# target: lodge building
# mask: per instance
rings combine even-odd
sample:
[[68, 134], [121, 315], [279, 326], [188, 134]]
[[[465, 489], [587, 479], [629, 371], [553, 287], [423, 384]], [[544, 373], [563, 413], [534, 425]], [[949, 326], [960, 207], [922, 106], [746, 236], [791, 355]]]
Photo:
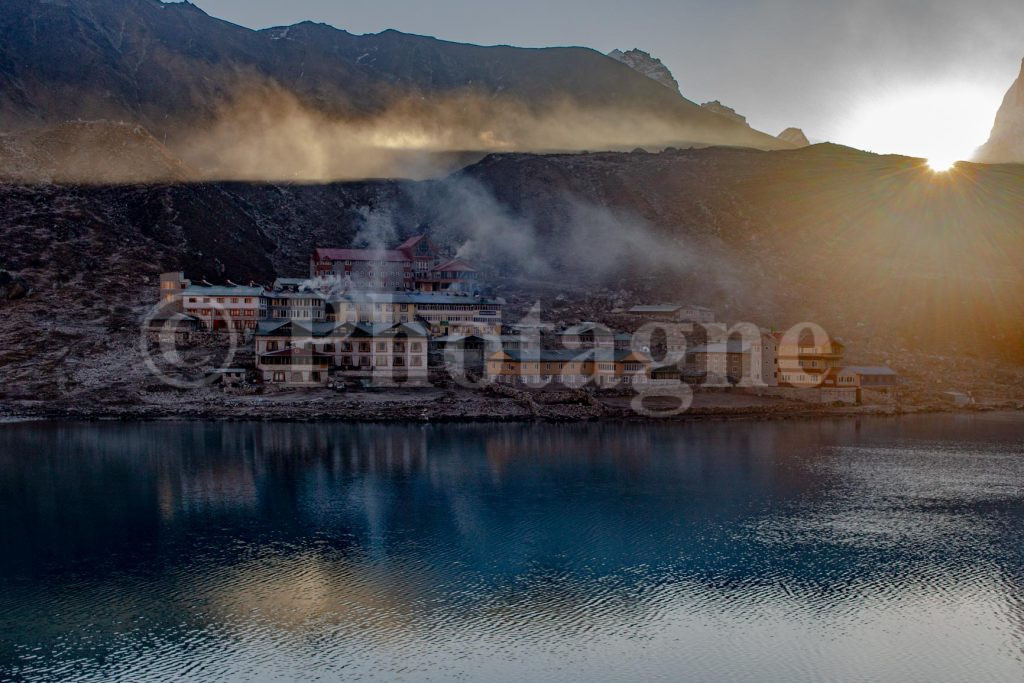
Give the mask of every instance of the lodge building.
[[650, 382], [651, 359], [644, 354], [627, 350], [599, 349], [593, 348], [582, 350], [561, 349], [557, 350], [503, 350], [490, 355], [487, 360], [487, 377], [493, 381], [509, 384], [534, 385], [539, 386], [554, 383], [577, 389], [591, 383], [601, 387], [643, 384]]
[[474, 267], [461, 259], [445, 256], [426, 235], [418, 235], [408, 239], [394, 249], [372, 248], [315, 248], [310, 258], [310, 278], [335, 278], [350, 284], [353, 290], [386, 292], [407, 291], [435, 292], [444, 291], [474, 292], [478, 289], [477, 272]]
[[264, 382], [315, 385], [325, 385], [332, 374], [356, 378], [386, 378], [410, 383], [425, 382], [427, 377], [428, 334], [420, 323], [343, 323], [284, 321], [261, 322], [255, 334], [257, 369]]

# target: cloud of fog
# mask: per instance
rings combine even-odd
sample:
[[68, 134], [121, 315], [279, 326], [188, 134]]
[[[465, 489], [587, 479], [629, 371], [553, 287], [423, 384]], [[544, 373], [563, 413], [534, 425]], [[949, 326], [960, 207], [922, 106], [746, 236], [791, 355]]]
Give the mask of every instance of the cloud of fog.
[[247, 85], [237, 97], [223, 102], [212, 124], [188, 132], [170, 144], [204, 179], [270, 181], [290, 180], [319, 182], [380, 177], [426, 178], [440, 176], [457, 168], [467, 159], [459, 153], [502, 151], [566, 151], [631, 149], [638, 146], [654, 149], [698, 141], [703, 144], [751, 144], [751, 140], [737, 140], [736, 130], [723, 126], [721, 130], [692, 126], [680, 119], [669, 119], [646, 111], [578, 106], [566, 98], [556, 98], [544, 107], [532, 107], [513, 97], [485, 96], [469, 91], [434, 97], [401, 97], [382, 112], [364, 116], [329, 114], [306, 104], [288, 90], [272, 84]]
[[437, 241], [456, 249], [458, 255], [503, 278], [520, 278], [524, 281], [576, 287], [661, 285], [669, 281], [685, 286], [687, 291], [723, 295], [739, 294], [743, 277], [734, 254], [722, 244], [707, 238], [684, 237], [690, 230], [659, 228], [631, 211], [587, 201], [571, 193], [557, 193], [539, 200], [523, 213], [512, 210], [476, 179], [460, 174], [441, 181], [418, 185], [410, 190], [417, 215], [422, 216]]

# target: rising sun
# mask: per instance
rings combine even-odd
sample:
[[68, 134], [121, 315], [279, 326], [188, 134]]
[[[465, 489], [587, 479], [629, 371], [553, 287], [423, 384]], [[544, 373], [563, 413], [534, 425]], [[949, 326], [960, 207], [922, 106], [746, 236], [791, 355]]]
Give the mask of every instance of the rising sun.
[[[903, 88], [895, 87], [879, 89], [871, 99], [849, 109], [847, 117], [840, 125], [840, 139], [844, 144], [879, 153], [894, 153], [926, 159], [928, 167], [937, 174], [952, 171], [956, 162], [971, 159], [976, 148], [988, 138], [992, 124], [991, 112], [997, 107], [1002, 95], [999, 90], [971, 83], [952, 81], [920, 84]], [[977, 106], [981, 101], [992, 106]]]
[[947, 158], [938, 157], [936, 158], [929, 158], [926, 162], [931, 171], [938, 173], [943, 173], [952, 170], [956, 163], [956, 160]]

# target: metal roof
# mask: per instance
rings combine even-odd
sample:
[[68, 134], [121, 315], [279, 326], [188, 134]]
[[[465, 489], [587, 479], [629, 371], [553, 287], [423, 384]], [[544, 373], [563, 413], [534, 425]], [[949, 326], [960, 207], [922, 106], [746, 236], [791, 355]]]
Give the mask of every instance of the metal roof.
[[375, 262], [379, 261], [392, 262], [407, 262], [412, 260], [406, 252], [400, 250], [382, 249], [323, 248], [317, 248], [314, 253], [316, 260]]
[[687, 352], [695, 354], [702, 353], [748, 353], [751, 349], [751, 343], [743, 340], [729, 340], [726, 342], [713, 342], [695, 347]]
[[[366, 337], [391, 336], [404, 333], [410, 336], [424, 337], [429, 336], [426, 328], [419, 322], [378, 323], [362, 322], [344, 322], [340, 323], [324, 322], [312, 322], [291, 320], [259, 321], [255, 334], [261, 337], [271, 336], [314, 337]], [[290, 331], [282, 329], [290, 326]]]
[[849, 366], [842, 368], [841, 372], [847, 372], [861, 375], [880, 376], [895, 376], [899, 374], [889, 367], [881, 366]]
[[181, 296], [203, 296], [254, 297], [261, 296], [265, 291], [262, 287], [236, 286], [227, 285], [219, 286], [206, 286], [193, 284], [179, 292]]
[[628, 350], [594, 349], [576, 350], [552, 349], [536, 349], [532, 350], [506, 350], [495, 353], [503, 353], [512, 360], [518, 362], [569, 362], [574, 361], [579, 362], [595, 360], [599, 362], [621, 361], [631, 356], [635, 355], [644, 360], [649, 360], [645, 355]]

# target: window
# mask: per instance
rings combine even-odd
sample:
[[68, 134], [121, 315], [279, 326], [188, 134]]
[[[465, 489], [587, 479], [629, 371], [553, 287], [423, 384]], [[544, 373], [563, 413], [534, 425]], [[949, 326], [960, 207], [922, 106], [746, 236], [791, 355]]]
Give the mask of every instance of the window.
[[384, 342], [378, 342], [376, 346], [378, 352], [385, 352], [386, 350], [386, 343]]
[[295, 383], [301, 383], [303, 380], [303, 372], [291, 372], [291, 381]]
[[414, 356], [411, 360], [411, 365], [414, 366], [422, 366], [422, 358], [419, 356]]
[[388, 360], [386, 356], [377, 356], [375, 359], [375, 366], [382, 367], [387, 366], [387, 360]]

